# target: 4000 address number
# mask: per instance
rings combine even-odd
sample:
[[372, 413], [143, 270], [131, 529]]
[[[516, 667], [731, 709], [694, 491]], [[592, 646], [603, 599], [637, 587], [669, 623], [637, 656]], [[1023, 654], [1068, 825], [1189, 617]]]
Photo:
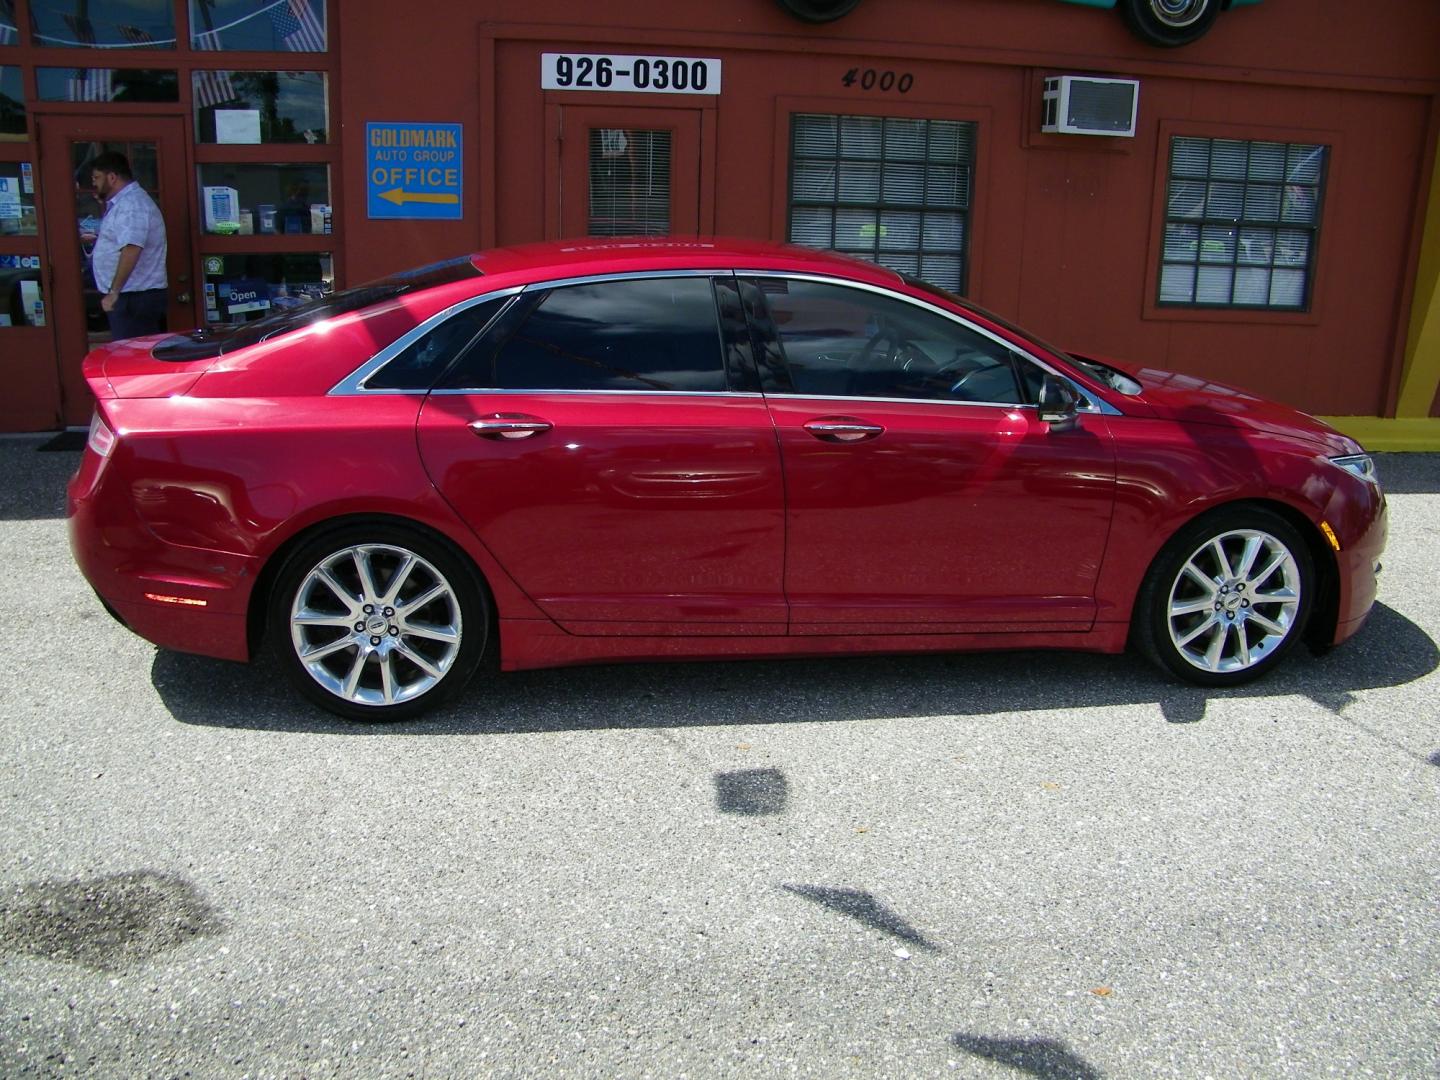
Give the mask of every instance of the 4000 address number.
[[551, 53], [542, 53], [542, 89], [625, 92], [715, 94], [721, 91], [721, 63], [720, 59], [651, 56]]

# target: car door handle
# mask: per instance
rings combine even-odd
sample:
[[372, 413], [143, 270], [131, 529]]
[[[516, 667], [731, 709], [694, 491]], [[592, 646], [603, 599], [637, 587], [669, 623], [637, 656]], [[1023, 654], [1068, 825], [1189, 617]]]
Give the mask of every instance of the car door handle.
[[806, 431], [823, 441], [840, 442], [856, 442], [874, 438], [885, 432], [883, 426], [863, 422], [847, 418], [824, 418], [806, 422], [803, 426]]
[[549, 422], [533, 416], [497, 414], [472, 421], [468, 426], [477, 436], [494, 439], [504, 439], [513, 440], [527, 438], [551, 430], [553, 425]]

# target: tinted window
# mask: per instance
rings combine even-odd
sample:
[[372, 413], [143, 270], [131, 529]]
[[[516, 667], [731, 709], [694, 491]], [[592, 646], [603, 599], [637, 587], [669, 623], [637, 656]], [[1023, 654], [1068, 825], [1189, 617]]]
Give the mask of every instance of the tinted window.
[[476, 304], [456, 314], [424, 334], [366, 380], [365, 387], [372, 389], [429, 389], [449, 364], [475, 340], [509, 298], [499, 297]]
[[720, 339], [710, 281], [700, 276], [595, 283], [553, 289], [496, 354], [493, 386], [504, 389], [724, 391], [726, 387]]
[[863, 290], [806, 281], [758, 279], [779, 341], [794, 393], [831, 396], [911, 398], [1017, 404], [1022, 400], [1010, 351], [999, 342], [914, 305]]

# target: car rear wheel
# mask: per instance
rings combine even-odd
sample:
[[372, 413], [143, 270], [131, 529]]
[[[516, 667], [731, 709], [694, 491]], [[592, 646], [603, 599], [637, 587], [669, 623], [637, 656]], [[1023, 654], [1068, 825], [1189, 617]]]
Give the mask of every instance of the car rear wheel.
[[1120, 0], [1121, 12], [1132, 32], [1149, 44], [1164, 47], [1175, 47], [1195, 41], [1209, 30], [1220, 12], [1221, 0]]
[[281, 570], [271, 600], [270, 631], [289, 679], [306, 698], [326, 709], [354, 720], [406, 719], [434, 707], [464, 687], [483, 655], [490, 621], [486, 597], [474, 571], [445, 545], [419, 532], [389, 524], [351, 525], [321, 535], [297, 548]]
[[1309, 549], [1295, 529], [1280, 516], [1260, 508], [1238, 508], [1205, 515], [1176, 535], [1152, 564], [1137, 602], [1135, 625], [1137, 644], [1162, 668], [1184, 680], [1207, 686], [1235, 685], [1260, 676], [1280, 662], [1301, 637], [1311, 607], [1315, 577]]

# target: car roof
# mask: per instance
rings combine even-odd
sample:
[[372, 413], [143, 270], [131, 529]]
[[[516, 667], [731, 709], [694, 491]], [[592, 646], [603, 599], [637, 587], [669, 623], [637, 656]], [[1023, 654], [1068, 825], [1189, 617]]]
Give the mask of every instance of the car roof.
[[898, 273], [860, 259], [798, 246], [743, 239], [712, 237], [610, 237], [573, 239], [485, 250], [472, 256], [472, 263], [488, 278], [514, 275], [517, 280], [535, 281], [603, 274], [683, 269], [724, 269], [810, 273], [838, 276], [890, 287], [902, 283]]

